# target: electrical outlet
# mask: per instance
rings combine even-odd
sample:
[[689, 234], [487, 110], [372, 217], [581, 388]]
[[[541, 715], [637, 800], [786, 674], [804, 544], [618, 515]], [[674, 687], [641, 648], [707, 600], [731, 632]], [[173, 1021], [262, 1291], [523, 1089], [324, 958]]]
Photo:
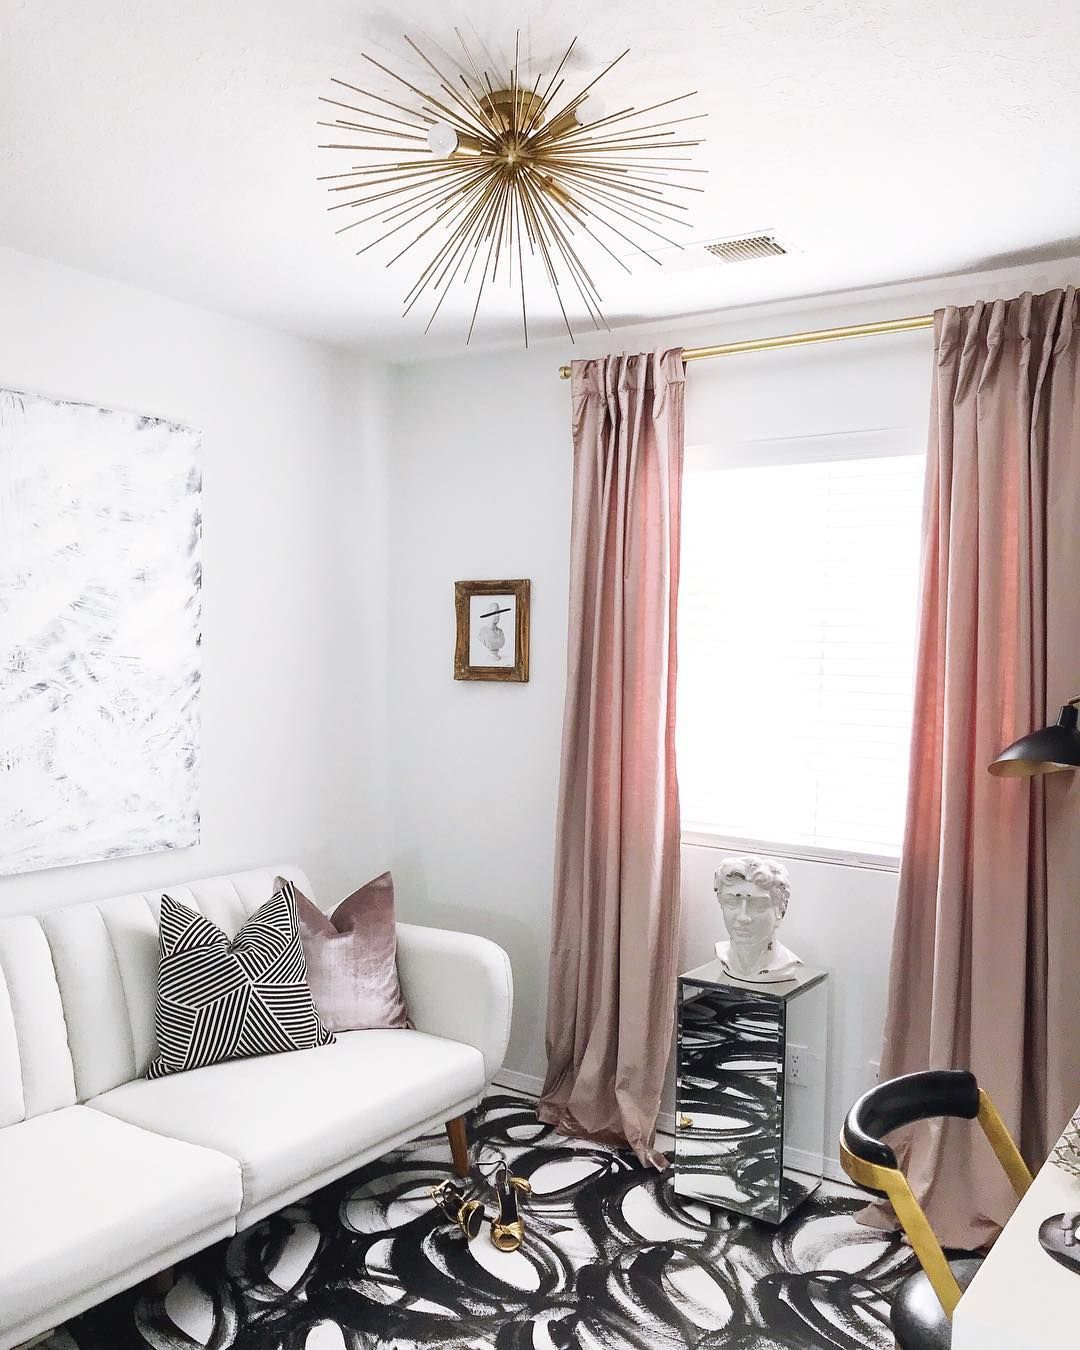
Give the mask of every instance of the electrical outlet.
[[786, 1080], [792, 1086], [805, 1086], [808, 1066], [807, 1061], [807, 1046], [788, 1045], [787, 1053]]

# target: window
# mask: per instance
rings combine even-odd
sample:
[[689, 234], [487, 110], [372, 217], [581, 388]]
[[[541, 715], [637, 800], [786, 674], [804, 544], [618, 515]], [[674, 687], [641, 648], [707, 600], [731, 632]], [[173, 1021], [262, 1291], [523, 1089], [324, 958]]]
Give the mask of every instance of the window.
[[919, 566], [924, 455], [898, 452], [918, 439], [887, 432], [869, 432], [688, 452], [685, 482], [679, 640], [678, 749], [684, 831], [718, 836], [729, 844], [816, 856], [823, 850], [885, 865], [899, 855], [905, 808]]

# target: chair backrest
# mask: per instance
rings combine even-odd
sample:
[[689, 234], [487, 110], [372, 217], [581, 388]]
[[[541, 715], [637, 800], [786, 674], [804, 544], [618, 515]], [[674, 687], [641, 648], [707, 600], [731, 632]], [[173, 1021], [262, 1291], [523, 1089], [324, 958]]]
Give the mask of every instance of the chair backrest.
[[272, 896], [275, 875], [288, 876], [310, 898], [311, 890], [304, 872], [293, 864], [281, 865], [52, 910], [40, 915], [23, 915], [0, 920], [0, 1127], [88, 1099], [144, 1074], [156, 1050], [153, 1025], [157, 986], [159, 911], [162, 891], [208, 917], [232, 937], [257, 908]]
[[842, 1139], [852, 1154], [866, 1162], [892, 1169], [898, 1167], [894, 1150], [883, 1140], [883, 1136], [907, 1125], [928, 1119], [946, 1117], [976, 1119], [979, 1111], [979, 1088], [974, 1075], [966, 1070], [941, 1070], [915, 1073], [883, 1082], [866, 1092], [851, 1108], [843, 1126]]
[[977, 1119], [1019, 1196], [1023, 1196], [1033, 1179], [989, 1096], [980, 1089], [974, 1075], [965, 1070], [938, 1070], [910, 1074], [884, 1082], [869, 1090], [851, 1107], [841, 1132], [840, 1149], [842, 1166], [849, 1177], [864, 1188], [888, 1197], [920, 1263], [947, 1314], [951, 1316], [962, 1292], [919, 1202], [898, 1165], [895, 1151], [882, 1137], [906, 1125], [933, 1118]]

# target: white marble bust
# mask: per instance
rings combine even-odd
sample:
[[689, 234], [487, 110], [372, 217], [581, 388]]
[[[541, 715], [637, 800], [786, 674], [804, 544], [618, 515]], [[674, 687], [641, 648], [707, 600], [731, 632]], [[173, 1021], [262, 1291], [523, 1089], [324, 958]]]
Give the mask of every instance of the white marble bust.
[[760, 857], [740, 856], [725, 858], [714, 875], [714, 889], [722, 909], [729, 940], [716, 942], [715, 949], [726, 973], [734, 979], [752, 983], [779, 983], [793, 978], [802, 961], [777, 940], [776, 931], [787, 909], [790, 896], [790, 879], [786, 868], [781, 864]]

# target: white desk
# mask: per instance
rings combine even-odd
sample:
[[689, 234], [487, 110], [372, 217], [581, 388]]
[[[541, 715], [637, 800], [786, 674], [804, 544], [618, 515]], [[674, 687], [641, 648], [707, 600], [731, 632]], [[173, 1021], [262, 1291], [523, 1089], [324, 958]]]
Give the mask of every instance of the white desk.
[[1080, 1274], [1066, 1269], [1043, 1250], [1037, 1236], [1044, 1219], [1063, 1212], [1080, 1212], [1080, 1179], [1047, 1162], [1008, 1223], [954, 1312], [952, 1350], [1076, 1350], [1080, 1343]]

